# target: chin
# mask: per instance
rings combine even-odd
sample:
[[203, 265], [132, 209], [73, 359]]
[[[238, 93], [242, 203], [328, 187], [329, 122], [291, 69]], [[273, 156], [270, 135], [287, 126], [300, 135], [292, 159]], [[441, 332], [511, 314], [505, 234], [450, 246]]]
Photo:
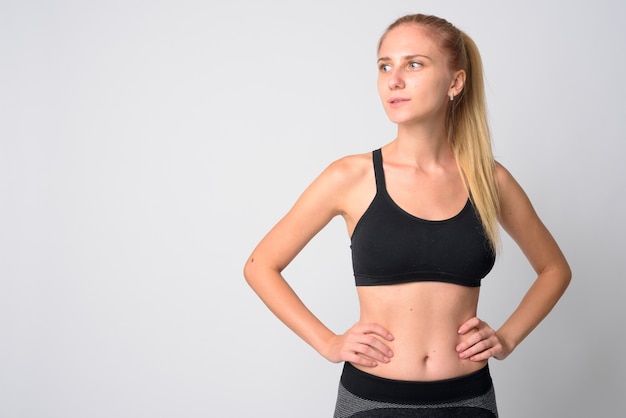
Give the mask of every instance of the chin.
[[388, 117], [391, 122], [395, 124], [401, 124], [410, 123], [415, 121], [415, 118], [407, 116], [408, 115], [387, 114]]
[[392, 123], [400, 125], [401, 124], [411, 124], [428, 123], [435, 119], [441, 117], [442, 122], [446, 117], [433, 112], [422, 113], [412, 112], [391, 112], [386, 112], [389, 119]]

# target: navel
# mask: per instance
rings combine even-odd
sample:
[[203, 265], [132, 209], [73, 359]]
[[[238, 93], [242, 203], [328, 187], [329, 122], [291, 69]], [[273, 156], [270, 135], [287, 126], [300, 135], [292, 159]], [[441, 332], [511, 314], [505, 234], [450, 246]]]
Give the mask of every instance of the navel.
[[[429, 363], [428, 362], [431, 358], [432, 357], [428, 354], [425, 354], [422, 359], [423, 364]], [[436, 352], [436, 350], [433, 350], [432, 354], [435, 354]]]

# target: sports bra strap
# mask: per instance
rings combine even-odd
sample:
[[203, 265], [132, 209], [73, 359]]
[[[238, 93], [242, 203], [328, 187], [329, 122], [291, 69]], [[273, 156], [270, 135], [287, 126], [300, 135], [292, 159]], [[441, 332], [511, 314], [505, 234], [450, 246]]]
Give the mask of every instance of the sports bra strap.
[[383, 166], [381, 148], [373, 151], [373, 162], [376, 184], [377, 188], [377, 192], [385, 192], [385, 180]]

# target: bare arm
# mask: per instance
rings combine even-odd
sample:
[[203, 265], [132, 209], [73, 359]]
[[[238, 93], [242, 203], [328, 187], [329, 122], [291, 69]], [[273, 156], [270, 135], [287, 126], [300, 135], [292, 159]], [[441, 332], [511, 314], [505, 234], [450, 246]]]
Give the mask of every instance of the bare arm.
[[500, 215], [500, 224], [519, 246], [537, 274], [537, 278], [526, 294], [517, 308], [498, 331], [493, 331], [486, 323], [474, 318], [462, 325], [458, 332], [463, 334], [473, 329], [478, 331], [464, 343], [457, 347], [461, 357], [476, 360], [482, 360], [492, 357], [500, 359], [506, 358], [536, 326], [543, 320], [556, 304], [566, 289], [571, 279], [571, 272], [568, 264], [557, 243], [537, 215], [524, 191], [505, 168], [497, 165], [497, 178], [499, 185], [501, 210]]
[[344, 159], [334, 163], [325, 170], [305, 191], [285, 217], [264, 237], [247, 260], [244, 270], [244, 275], [248, 283], [273, 313], [292, 330], [317, 351], [332, 362], [350, 361], [367, 366], [375, 367], [378, 361], [389, 362], [390, 350], [376, 336], [389, 340], [393, 338], [388, 331], [376, 324], [357, 324], [343, 335], [337, 335], [327, 328], [304, 304], [281, 275], [283, 270], [312, 238], [334, 217], [343, 212], [343, 198], [347, 193], [351, 183], [349, 163]]

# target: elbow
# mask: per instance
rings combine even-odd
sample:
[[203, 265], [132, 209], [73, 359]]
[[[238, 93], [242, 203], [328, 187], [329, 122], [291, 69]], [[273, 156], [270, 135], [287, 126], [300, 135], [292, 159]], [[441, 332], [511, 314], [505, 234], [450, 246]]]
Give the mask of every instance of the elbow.
[[566, 263], [565, 268], [564, 276], [565, 280], [565, 287], [569, 286], [570, 282], [571, 284], [572, 276], [572, 271], [568, 263]]
[[564, 259], [561, 269], [561, 275], [560, 273], [562, 288], [562, 292], [563, 294], [568, 287], [571, 282], [572, 278], [572, 271], [568, 263]]
[[553, 291], [561, 297], [570, 284], [572, 277], [572, 272], [570, 266], [564, 258], [563, 259], [544, 269], [538, 271], [539, 277], [545, 279], [546, 283], [550, 283], [550, 286]]
[[244, 278], [248, 285], [254, 289], [266, 275], [266, 269], [263, 263], [256, 259], [254, 254], [247, 259], [243, 269], [243, 274]]
[[254, 264], [254, 260], [252, 256], [250, 256], [246, 261], [243, 270], [243, 275], [245, 280], [250, 286], [254, 276], [254, 272], [255, 268]]
[[256, 254], [252, 254], [247, 260], [243, 268], [243, 276], [248, 285], [256, 292], [257, 292], [275, 278], [281, 278], [280, 273], [282, 270], [273, 264], [264, 256], [257, 257]]

